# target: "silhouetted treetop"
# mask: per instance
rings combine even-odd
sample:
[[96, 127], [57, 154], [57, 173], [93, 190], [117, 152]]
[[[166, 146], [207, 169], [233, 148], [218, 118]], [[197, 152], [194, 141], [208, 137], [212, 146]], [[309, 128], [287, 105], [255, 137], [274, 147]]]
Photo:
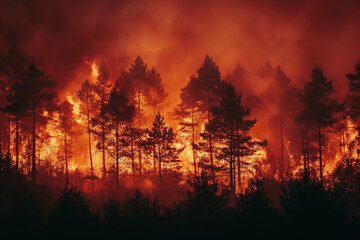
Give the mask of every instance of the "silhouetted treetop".
[[347, 110], [349, 114], [353, 119], [357, 119], [359, 117], [360, 113], [360, 60], [355, 66], [355, 73], [349, 73], [345, 75], [348, 79], [348, 86], [349, 92], [347, 97], [345, 101], [348, 105], [348, 109]]
[[336, 120], [333, 115], [341, 109], [341, 105], [337, 103], [336, 99], [330, 97], [335, 91], [331, 80], [327, 80], [323, 73], [322, 69], [316, 66], [312, 71], [311, 77], [311, 81], [305, 84], [304, 92], [300, 97], [301, 102], [304, 104], [304, 108], [302, 112], [299, 116], [299, 118], [309, 121], [315, 121], [325, 125], [329, 125], [333, 124]]

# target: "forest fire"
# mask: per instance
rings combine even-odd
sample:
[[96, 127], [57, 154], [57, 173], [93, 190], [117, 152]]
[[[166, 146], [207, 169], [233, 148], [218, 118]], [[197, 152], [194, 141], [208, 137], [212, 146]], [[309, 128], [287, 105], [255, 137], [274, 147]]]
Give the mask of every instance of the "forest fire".
[[[0, 226], [15, 233], [15, 225], [26, 223], [21, 233], [41, 231], [41, 235], [58, 236], [62, 227], [80, 235], [104, 232], [117, 235], [123, 230], [125, 236], [139, 232], [139, 238], [171, 238], [175, 228], [181, 225], [178, 238], [191, 236], [197, 239], [229, 236], [239, 228], [259, 230], [261, 236], [272, 233], [276, 236], [283, 231], [294, 231], [298, 225], [307, 234], [338, 236], [358, 236], [352, 229], [359, 227], [360, 207], [356, 199], [360, 199], [360, 37], [358, 29], [360, 3], [350, 1], [341, 3], [336, 1], [296, 2], [278, 0], [268, 1], [260, 0], [257, 5], [252, 1], [135, 1], [46, 1], [0, 0]], [[324, 228], [331, 228], [333, 232], [323, 232]]]

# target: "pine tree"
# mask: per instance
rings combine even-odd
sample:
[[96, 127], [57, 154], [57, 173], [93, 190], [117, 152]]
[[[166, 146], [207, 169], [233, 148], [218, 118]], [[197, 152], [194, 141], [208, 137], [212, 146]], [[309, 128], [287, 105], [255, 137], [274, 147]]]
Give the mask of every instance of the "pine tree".
[[323, 70], [316, 66], [312, 71], [311, 82], [305, 84], [304, 91], [299, 100], [303, 103], [304, 107], [298, 118], [302, 120], [317, 126], [318, 132], [318, 146], [320, 169], [320, 180], [323, 185], [323, 175], [322, 150], [321, 148], [323, 143], [322, 140], [322, 129], [332, 125], [336, 120], [334, 114], [341, 110], [341, 106], [337, 103], [336, 99], [332, 99], [331, 96], [335, 91], [331, 80], [327, 80], [323, 73]]
[[360, 116], [360, 60], [355, 66], [355, 73], [349, 73], [345, 75], [348, 79], [348, 87], [349, 93], [345, 101], [348, 107], [347, 106], [347, 111], [351, 118], [358, 121], [358, 117]]
[[[160, 74], [153, 68], [149, 69], [147, 64], [143, 60], [139, 55], [137, 57], [128, 70], [129, 71], [122, 71], [118, 79], [119, 86], [124, 87], [129, 95], [129, 97], [132, 102], [136, 107], [137, 128], [141, 129], [145, 121], [146, 117], [144, 113], [144, 108], [152, 108], [154, 113], [155, 108], [159, 108], [160, 104], [164, 101], [168, 94], [165, 91]], [[133, 135], [131, 139], [131, 144], [133, 147], [135, 140], [138, 144], [139, 170], [139, 174], [142, 174], [142, 163], [141, 150], [140, 143], [145, 139], [142, 139], [143, 134], [135, 134], [141, 131], [135, 129], [136, 123], [133, 123], [132, 129]]]
[[[15, 85], [20, 85], [24, 78], [25, 71], [24, 67], [28, 65], [30, 59], [28, 55], [22, 52], [15, 48], [11, 48], [5, 56], [0, 56], [0, 78], [3, 78], [3, 83], [1, 87], [2, 89], [2, 97], [8, 97], [11, 95], [12, 89]], [[8, 116], [3, 116], [2, 122], [6, 127], [3, 133], [7, 136], [3, 136], [7, 141], [7, 152], [10, 156], [11, 140], [11, 129], [12, 121], [16, 119], [13, 113], [7, 112], [6, 115]], [[15, 144], [20, 141], [18, 135], [18, 139], [15, 139]], [[4, 98], [2, 102], [5, 105], [6, 102]], [[19, 129], [15, 130], [15, 136], [17, 131], [19, 133]], [[21, 123], [19, 120], [18, 125]], [[11, 103], [7, 104], [11, 106]], [[0, 107], [5, 107], [4, 105]], [[18, 116], [18, 121], [20, 118]]]
[[[25, 73], [24, 79], [22, 85], [24, 96], [23, 100], [31, 114], [32, 118], [32, 172], [31, 179], [33, 183], [36, 183], [36, 130], [40, 127], [36, 124], [45, 124], [46, 122], [57, 109], [57, 95], [54, 89], [57, 83], [46, 75], [44, 71], [38, 69], [35, 63], [31, 63]], [[47, 114], [43, 115], [45, 111]]]
[[209, 153], [210, 167], [210, 174], [214, 182], [215, 178], [215, 172], [213, 138], [214, 130], [211, 123], [211, 109], [213, 105], [218, 103], [225, 89], [225, 85], [221, 78], [221, 74], [218, 67], [215, 63], [212, 58], [206, 55], [204, 60], [201, 66], [197, 71], [197, 76], [194, 80], [194, 87], [198, 89], [197, 93], [194, 97], [199, 105], [199, 109], [202, 113], [206, 114], [208, 128], [207, 126], [206, 131], [201, 134], [202, 138], [208, 142], [206, 148], [203, 144], [205, 151]]
[[119, 184], [119, 165], [120, 157], [124, 155], [124, 148], [129, 147], [129, 141], [125, 137], [124, 131], [126, 131], [127, 127], [133, 120], [135, 113], [135, 108], [130, 102], [127, 96], [126, 92], [123, 88], [119, 89], [115, 87], [111, 90], [109, 99], [106, 105], [106, 114], [108, 115], [109, 123], [108, 127], [113, 136], [113, 140], [109, 139], [109, 143], [108, 150], [109, 155], [115, 159], [116, 163], [116, 171], [115, 173], [116, 187], [118, 190]]
[[215, 129], [214, 134], [214, 143], [220, 144], [218, 158], [226, 160], [229, 164], [228, 170], [230, 186], [233, 193], [235, 193], [235, 178], [236, 164], [238, 167], [237, 171], [238, 175], [238, 180], [239, 188], [241, 185], [241, 157], [252, 155], [255, 151], [255, 146], [259, 145], [263, 146], [267, 143], [253, 140], [248, 134], [248, 132], [254, 125], [257, 120], [253, 119], [250, 120], [246, 119], [250, 114], [250, 109], [242, 103], [241, 94], [238, 94], [231, 84], [227, 84], [224, 96], [221, 99], [219, 104], [212, 107], [211, 112], [215, 119], [211, 123], [213, 128]]
[[168, 127], [165, 122], [164, 117], [158, 112], [155, 117], [153, 123], [151, 130], [147, 130], [148, 139], [148, 143], [153, 144], [154, 150], [153, 155], [154, 153], [154, 159], [157, 159], [159, 177], [163, 176], [162, 175], [163, 168], [162, 164], [167, 164], [171, 170], [175, 170], [179, 168], [178, 164], [179, 162], [178, 156], [183, 149], [177, 149], [174, 144], [175, 144], [175, 139], [176, 135], [171, 127]]
[[15, 157], [16, 155], [15, 166], [17, 170], [19, 167], [19, 142], [20, 120], [25, 115], [27, 110], [27, 106], [23, 102], [26, 97], [26, 93], [24, 88], [22, 82], [16, 82], [9, 90], [5, 100], [9, 103], [4, 107], [3, 111], [6, 113], [9, 113], [15, 121], [15, 152], [16, 150]]
[[203, 117], [200, 111], [199, 107], [199, 103], [195, 97], [197, 93], [198, 89], [196, 86], [197, 79], [193, 76], [191, 76], [185, 87], [181, 89], [180, 98], [181, 102], [174, 110], [174, 114], [176, 118], [180, 120], [181, 132], [190, 133], [191, 137], [190, 143], [191, 143], [193, 159], [194, 171], [194, 175], [197, 176], [197, 167], [196, 152], [197, 146], [195, 136], [196, 127], [200, 124], [197, 122], [203, 120]]

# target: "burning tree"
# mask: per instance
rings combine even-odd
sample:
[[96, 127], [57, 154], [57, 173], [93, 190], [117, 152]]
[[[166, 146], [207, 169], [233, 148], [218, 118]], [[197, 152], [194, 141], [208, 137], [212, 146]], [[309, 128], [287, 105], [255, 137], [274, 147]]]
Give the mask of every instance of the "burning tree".
[[322, 155], [322, 151], [321, 147], [323, 143], [322, 140], [322, 129], [330, 126], [338, 120], [333, 115], [341, 110], [341, 106], [337, 103], [336, 99], [332, 99], [331, 96], [335, 91], [331, 80], [327, 80], [323, 73], [323, 70], [316, 66], [312, 71], [311, 82], [305, 84], [304, 92], [301, 94], [300, 99], [304, 107], [302, 111], [298, 117], [302, 120], [317, 127], [318, 131], [318, 151], [319, 155], [320, 177], [321, 184], [323, 184], [323, 170]]
[[[153, 149], [154, 159], [157, 159], [158, 167], [158, 173], [160, 178], [162, 174], [162, 162], [170, 165], [172, 170], [175, 170], [179, 168], [179, 161], [178, 156], [183, 149], [178, 149], [174, 146], [175, 144], [175, 139], [176, 135], [171, 127], [166, 126], [163, 115], [162, 117], [159, 111], [154, 119], [152, 129], [146, 131], [148, 136], [147, 143], [153, 145]], [[154, 173], [156, 173], [155, 162], [154, 160]]]
[[205, 127], [212, 128], [214, 133], [214, 141], [218, 145], [219, 153], [217, 156], [220, 160], [223, 159], [229, 163], [228, 171], [229, 175], [230, 188], [234, 194], [235, 192], [235, 170], [237, 164], [238, 185], [241, 186], [241, 179], [242, 157], [254, 154], [256, 145], [260, 145], [264, 146], [266, 142], [255, 141], [248, 135], [248, 131], [253, 127], [256, 122], [256, 119], [249, 120], [245, 119], [250, 115], [250, 109], [242, 103], [241, 94], [238, 94], [231, 84], [227, 84], [224, 96], [220, 100], [219, 104], [212, 107], [211, 112], [215, 119], [210, 124]]
[[[181, 89], [180, 100], [181, 98], [181, 103], [176, 107], [174, 111], [174, 115], [180, 120], [180, 125], [182, 126], [180, 132], [190, 132], [191, 136], [191, 143], [193, 159], [194, 171], [194, 175], [197, 176], [197, 170], [196, 151], [197, 147], [195, 138], [196, 140], [195, 128], [200, 124], [198, 123], [201, 113], [199, 107], [199, 102], [194, 99], [194, 95], [195, 97], [200, 86], [195, 86], [199, 83], [194, 76], [191, 76], [185, 87]], [[190, 121], [188, 120], [190, 117]]]
[[122, 71], [118, 79], [119, 85], [125, 88], [129, 96], [130, 101], [136, 106], [137, 111], [136, 115], [137, 115], [138, 130], [134, 128], [135, 123], [132, 124], [131, 129], [131, 134], [132, 162], [134, 162], [134, 143], [137, 143], [138, 147], [139, 163], [139, 174], [143, 174], [142, 173], [141, 143], [143, 134], [138, 134], [144, 122], [143, 119], [145, 116], [142, 109], [148, 107], [153, 108], [153, 112], [155, 112], [155, 108], [158, 108], [160, 104], [164, 101], [167, 96], [167, 94], [164, 89], [160, 75], [154, 68], [149, 69], [147, 65], [139, 55], [132, 64], [128, 71]]
[[63, 134], [64, 144], [64, 152], [66, 183], [66, 188], [68, 185], [69, 180], [68, 165], [68, 160], [70, 153], [69, 143], [73, 134], [74, 134], [73, 128], [75, 124], [73, 113], [73, 106], [66, 100], [60, 104], [59, 109], [59, 128]]
[[123, 88], [119, 89], [115, 87], [111, 91], [110, 96], [108, 102], [105, 106], [105, 111], [108, 117], [109, 121], [107, 127], [111, 135], [108, 139], [108, 146], [107, 150], [110, 156], [114, 158], [116, 162], [116, 171], [115, 173], [116, 187], [118, 190], [119, 184], [119, 165], [120, 157], [123, 156], [128, 155], [125, 148], [129, 146], [129, 141], [126, 137], [125, 131], [128, 129], [127, 127], [132, 121], [135, 114], [135, 108], [130, 102], [127, 96], [127, 94]]
[[[224, 91], [224, 83], [221, 78], [221, 74], [218, 67], [215, 63], [212, 58], [206, 55], [204, 60], [201, 66], [197, 71], [197, 76], [192, 77], [185, 90], [183, 91], [187, 94], [191, 94], [191, 104], [183, 104], [188, 110], [192, 108], [193, 112], [198, 110], [207, 120], [207, 124], [211, 127], [211, 109], [213, 105], [217, 103], [220, 99]], [[209, 162], [210, 174], [214, 181], [215, 178], [215, 171], [213, 147], [213, 133], [212, 128], [205, 128], [205, 131], [201, 135], [203, 139], [208, 143], [206, 144], [202, 143], [201, 145], [203, 150], [209, 153]]]
[[91, 139], [91, 126], [90, 122], [91, 118], [94, 115], [95, 103], [96, 105], [95, 98], [93, 87], [87, 79], [86, 81], [82, 83], [81, 89], [77, 91], [77, 95], [81, 102], [80, 107], [80, 109], [82, 114], [86, 119], [87, 123], [87, 127], [86, 127], [88, 135], [89, 148], [90, 166], [91, 176], [90, 176], [92, 184], [92, 190], [94, 190], [94, 173], [93, 162], [91, 146], [92, 146]]
[[96, 116], [91, 119], [91, 123], [93, 127], [92, 131], [98, 139], [97, 147], [101, 150], [102, 154], [102, 162], [103, 166], [102, 170], [103, 172], [102, 176], [105, 182], [106, 180], [106, 165], [105, 148], [106, 136], [107, 132], [106, 128], [106, 124], [108, 120], [105, 111], [105, 105], [109, 97], [111, 86], [109, 79], [109, 73], [107, 67], [103, 61], [99, 68], [99, 74], [97, 77], [97, 82], [93, 85], [93, 89], [97, 96], [96, 102], [100, 107], [97, 112]]

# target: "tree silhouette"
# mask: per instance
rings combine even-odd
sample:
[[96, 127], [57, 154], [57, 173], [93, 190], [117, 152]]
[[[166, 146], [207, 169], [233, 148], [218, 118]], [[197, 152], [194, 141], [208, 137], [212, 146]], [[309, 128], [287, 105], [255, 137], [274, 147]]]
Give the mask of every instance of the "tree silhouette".
[[347, 110], [348, 113], [352, 119], [357, 120], [360, 114], [360, 60], [355, 66], [355, 73], [349, 73], [345, 75], [348, 79], [348, 88], [349, 92], [347, 97], [345, 101], [346, 102], [348, 107]]
[[91, 122], [94, 127], [93, 132], [97, 137], [99, 141], [98, 142], [97, 146], [101, 149], [102, 155], [103, 172], [102, 177], [106, 182], [106, 160], [105, 153], [106, 129], [107, 116], [104, 110], [104, 106], [109, 96], [111, 88], [111, 84], [109, 80], [109, 73], [107, 67], [103, 61], [99, 68], [99, 74], [96, 82], [93, 86], [94, 91], [98, 97], [98, 101], [100, 107], [95, 117], [91, 119]]
[[77, 95], [78, 97], [81, 101], [80, 108], [82, 115], [86, 118], [87, 124], [87, 128], [89, 148], [90, 166], [91, 174], [92, 190], [94, 190], [94, 172], [92, 154], [91, 145], [91, 126], [90, 122], [92, 115], [93, 117], [95, 106], [95, 98], [94, 94], [93, 87], [87, 79], [86, 81], [82, 83], [81, 89], [77, 91]]
[[197, 168], [196, 151], [197, 147], [195, 138], [196, 134], [195, 133], [195, 129], [198, 125], [198, 118], [201, 118], [201, 113], [199, 109], [199, 103], [195, 97], [199, 88], [196, 85], [197, 79], [193, 76], [191, 76], [185, 87], [181, 89], [180, 98], [181, 102], [174, 110], [174, 116], [180, 120], [179, 126], [180, 125], [182, 126], [181, 131], [184, 132], [191, 132], [191, 143], [193, 159], [194, 171], [194, 175], [197, 176]]
[[229, 164], [229, 176], [230, 188], [234, 194], [235, 192], [235, 166], [237, 165], [238, 180], [239, 188], [241, 185], [241, 157], [252, 155], [255, 151], [255, 146], [260, 145], [265, 145], [266, 142], [255, 141], [248, 135], [248, 131], [253, 127], [256, 121], [255, 119], [250, 120], [246, 119], [250, 114], [250, 109], [242, 103], [241, 94], [237, 93], [232, 84], [227, 84], [225, 92], [218, 105], [214, 105], [211, 110], [211, 114], [215, 117], [211, 123], [211, 126], [206, 126], [214, 129], [214, 142], [220, 144], [218, 158], [226, 160]]
[[[178, 156], [182, 149], [178, 149], [174, 146], [175, 140], [176, 135], [171, 127], [166, 126], [163, 115], [162, 117], [159, 111], [154, 119], [152, 129], [146, 131], [148, 136], [148, 143], [153, 145], [154, 149], [154, 159], [157, 158], [158, 168], [158, 173], [161, 178], [162, 172], [162, 164], [165, 163], [171, 166], [171, 170], [178, 169], [178, 165], [179, 161]], [[154, 164], [155, 166], [155, 161]]]
[[[57, 95], [54, 89], [56, 85], [55, 81], [50, 79], [43, 71], [38, 69], [33, 62], [28, 68], [25, 73], [23, 81], [22, 86], [25, 92], [23, 101], [27, 104], [27, 106], [31, 113], [32, 119], [32, 174], [31, 178], [33, 183], [36, 183], [36, 129], [38, 128], [37, 123], [45, 122], [47, 118], [50, 118], [52, 113], [57, 109]], [[45, 117], [43, 112], [46, 112]]]
[[[198, 70], [197, 68], [197, 76], [192, 77], [188, 84], [188, 88], [193, 96], [190, 98], [196, 105], [192, 104], [191, 106], [198, 108], [200, 112], [206, 116], [208, 126], [211, 126], [211, 109], [213, 105], [217, 103], [220, 99], [223, 93], [225, 88], [224, 83], [221, 78], [221, 74], [218, 67], [215, 63], [212, 58], [206, 55], [204, 60], [202, 64]], [[201, 135], [203, 139], [207, 141], [207, 146], [203, 145], [204, 150], [209, 153], [210, 166], [210, 174], [214, 181], [215, 180], [213, 149], [213, 129], [209, 127]], [[193, 90], [197, 89], [197, 91]]]
[[73, 113], [73, 106], [66, 100], [65, 100], [60, 104], [59, 109], [59, 127], [61, 130], [63, 134], [64, 142], [65, 165], [66, 185], [67, 188], [69, 181], [68, 165], [69, 152], [69, 141], [71, 137], [73, 134], [73, 128], [75, 124]]
[[9, 87], [8, 86], [6, 79], [1, 79], [1, 73], [0, 75], [0, 103], [1, 101], [0, 110], [1, 108], [0, 115], [0, 156], [2, 156], [5, 151], [4, 150], [6, 140], [8, 125], [9, 127], [8, 118], [6, 115], [6, 112], [4, 108], [6, 107], [6, 97], [8, 94]]
[[16, 82], [13, 86], [11, 86], [6, 97], [6, 101], [9, 103], [4, 107], [3, 111], [9, 113], [14, 118], [15, 122], [15, 146], [16, 156], [15, 165], [18, 170], [19, 164], [19, 131], [20, 125], [19, 127], [20, 117], [24, 117], [25, 113], [27, 110], [27, 106], [24, 104], [23, 99], [26, 98], [26, 91], [22, 82], [18, 81], [20, 82]]
[[125, 147], [129, 146], [129, 141], [125, 138], [125, 134], [121, 134], [127, 129], [127, 125], [132, 122], [133, 118], [135, 114], [135, 108], [129, 101], [127, 94], [123, 88], [119, 89], [115, 87], [111, 90], [109, 99], [106, 105], [106, 113], [108, 116], [109, 122], [108, 126], [111, 132], [114, 136], [113, 140], [109, 139], [109, 144], [113, 151], [108, 151], [110, 156], [114, 158], [116, 162], [116, 190], [119, 186], [119, 165], [120, 157], [124, 154], [120, 152]]
[[[140, 130], [144, 122], [143, 118], [147, 117], [143, 113], [143, 108], [152, 108], [154, 112], [165, 99], [168, 96], [164, 89], [160, 75], [154, 68], [149, 69], [147, 65], [140, 56], [137, 56], [128, 71], [122, 71], [117, 81], [119, 82], [119, 86], [124, 87], [129, 95], [131, 102], [136, 106], [137, 126]], [[139, 138], [137, 142], [140, 143], [142, 139], [141, 139], [142, 134], [135, 134], [137, 131], [132, 127], [132, 132], [134, 134], [131, 138], [132, 153], [133, 152], [133, 145], [136, 140], [135, 136]], [[142, 174], [142, 168], [141, 147], [138, 147], [139, 163], [139, 174]], [[132, 155], [132, 159], [134, 159], [133, 153]]]
[[[25, 66], [29, 66], [30, 58], [27, 54], [21, 52], [16, 48], [11, 48], [5, 56], [0, 55], [0, 78], [2, 81], [1, 88], [2, 98], [4, 98], [2, 102], [3, 105], [0, 107], [4, 108], [6, 103], [6, 98], [11, 94], [12, 88], [16, 85], [20, 85], [24, 78], [25, 70]], [[2, 123], [3, 125], [7, 124], [5, 133], [7, 133], [5, 137], [7, 141], [7, 153], [10, 154], [11, 142], [11, 127], [12, 121], [16, 118], [13, 113], [8, 112], [6, 116], [2, 115]], [[15, 129], [15, 134], [20, 131]], [[18, 139], [14, 141], [19, 143], [19, 136]], [[9, 102], [8, 105], [12, 105]]]
[[298, 117], [300, 119], [304, 121], [308, 122], [317, 126], [318, 132], [318, 148], [319, 152], [320, 172], [320, 180], [323, 185], [323, 175], [322, 152], [321, 148], [322, 144], [322, 136], [321, 129], [331, 125], [337, 120], [333, 115], [341, 110], [341, 106], [337, 103], [336, 99], [331, 99], [331, 96], [335, 91], [331, 81], [327, 80], [323, 73], [323, 70], [316, 66], [312, 71], [311, 82], [305, 84], [304, 91], [300, 96], [300, 100], [303, 104], [304, 108]]

